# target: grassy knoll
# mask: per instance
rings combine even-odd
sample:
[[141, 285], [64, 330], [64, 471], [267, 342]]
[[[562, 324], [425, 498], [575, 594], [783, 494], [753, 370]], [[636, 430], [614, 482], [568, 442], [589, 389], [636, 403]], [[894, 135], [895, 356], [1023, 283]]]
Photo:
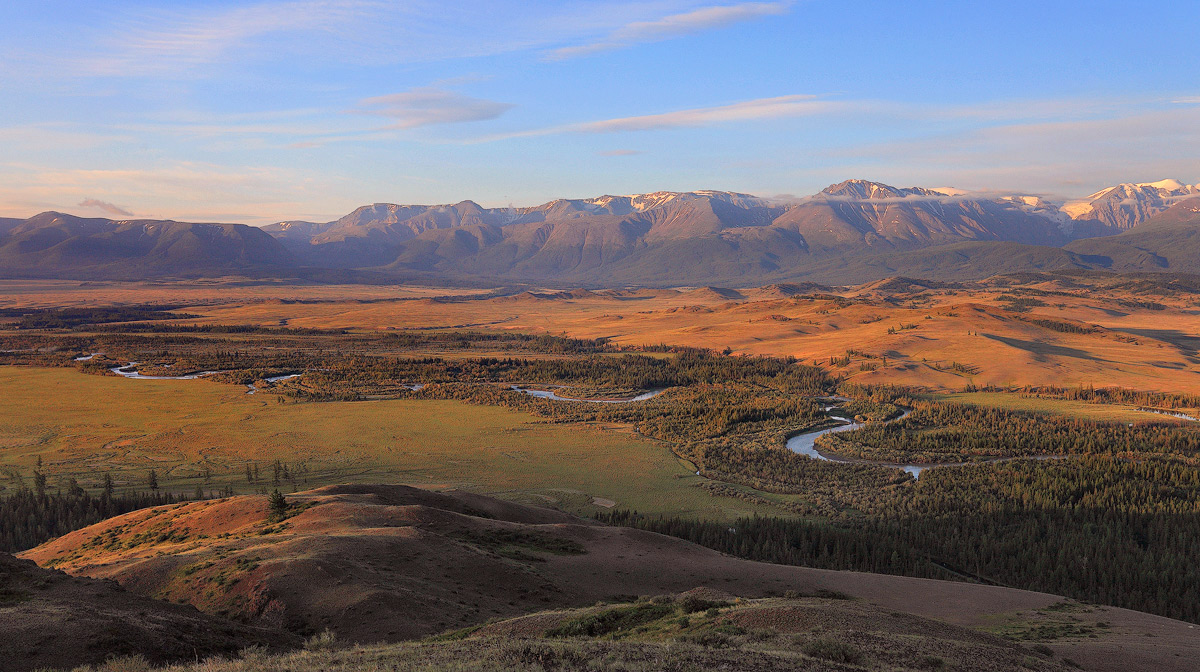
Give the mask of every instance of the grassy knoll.
[[[190, 494], [198, 486], [207, 491], [230, 487], [241, 493], [274, 488], [272, 462], [280, 459], [300, 488], [347, 482], [388, 482], [440, 488], [458, 487], [518, 500], [552, 502], [581, 514], [597, 510], [591, 498], [640, 511], [723, 519], [751, 513], [783, 513], [768, 505], [712, 496], [694, 485], [701, 480], [665, 446], [637, 436], [622, 426], [546, 424], [529, 415], [504, 408], [449, 401], [417, 400], [280, 404], [275, 396], [247, 396], [243, 387], [203, 381], [147, 381], [83, 375], [75, 370], [3, 367], [0, 376], [0, 467], [11, 474], [4, 484], [11, 491], [19, 474], [28, 485], [39, 456], [51, 488], [62, 487], [71, 476], [90, 489], [99, 488], [103, 474], [110, 471], [118, 487], [145, 488], [147, 471], [155, 469], [161, 488]], [[246, 465], [259, 466], [259, 483], [247, 483]], [[293, 487], [286, 477], [279, 486], [286, 491]]]
[[1145, 411], [1139, 411], [1136, 407], [1123, 405], [1092, 403], [1077, 400], [1042, 398], [1010, 392], [962, 392], [956, 393], [933, 395], [939, 401], [1008, 410], [1047, 413], [1093, 420], [1130, 422], [1149, 421], [1164, 421], [1166, 416]]

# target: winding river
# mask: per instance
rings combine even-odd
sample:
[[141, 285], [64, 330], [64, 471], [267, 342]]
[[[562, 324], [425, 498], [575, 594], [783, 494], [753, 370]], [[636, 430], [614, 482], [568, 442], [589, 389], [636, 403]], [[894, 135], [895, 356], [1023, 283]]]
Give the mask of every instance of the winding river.
[[[823, 435], [851, 431], [861, 428], [866, 424], [845, 417], [831, 414], [830, 419], [841, 424], [795, 435], [786, 440], [786, 447], [790, 450], [816, 460], [847, 464], [868, 464], [899, 469], [918, 479], [925, 470], [936, 467], [960, 467], [975, 464], [994, 463], [1020, 459], [1065, 459], [1064, 456], [1024, 456], [996, 458], [971, 462], [909, 464], [845, 458], [832, 454], [822, 454], [815, 446], [816, 440]], [[629, 398], [617, 399], [588, 399], [563, 397], [550, 390], [538, 390], [511, 384], [510, 389], [531, 396], [559, 401], [607, 404], [620, 404], [644, 401], [660, 396], [666, 389], [654, 389]], [[114, 373], [130, 379], [149, 380], [191, 380], [215, 374], [220, 371], [205, 371], [178, 376], [147, 376], [137, 372], [138, 361], [109, 369]], [[1137, 410], [1193, 421], [1200, 419], [1186, 414], [1147, 408]], [[302, 373], [265, 378], [266, 383], [275, 383], [299, 377]], [[901, 415], [885, 422], [889, 423], [903, 420], [911, 414], [911, 409], [905, 409]], [[409, 384], [401, 386], [413, 391], [419, 391], [424, 388], [425, 384]], [[100, 353], [93, 353], [86, 356], [77, 357], [74, 361], [88, 361]], [[826, 400], [838, 403], [850, 402], [848, 398], [834, 397]], [[259, 389], [253, 384], [249, 384], [247, 394], [254, 394]], [[837, 409], [837, 405], [826, 405], [821, 409], [827, 412]]]
[[[831, 415], [830, 419], [843, 423], [836, 426], [799, 434], [793, 436], [787, 440], [786, 447], [791, 450], [817, 460], [841, 463], [863, 463], [900, 469], [910, 474], [915, 478], [919, 478], [922, 471], [935, 466], [963, 466], [967, 463], [955, 464], [912, 464], [890, 463], [842, 458], [835, 455], [824, 455], [814, 447], [818, 437], [829, 434], [856, 430], [866, 425], [841, 416]], [[906, 409], [900, 416], [886, 422], [895, 422], [908, 417], [911, 413], [911, 409]], [[824, 407], [827, 412], [833, 407]]]
[[205, 371], [178, 376], [149, 376], [141, 374], [137, 371], [138, 362], [131, 362], [127, 365], [110, 368], [110, 371], [125, 378], [143, 380], [191, 380], [219, 373], [219, 371]]
[[[823, 454], [815, 448], [815, 442], [818, 437], [828, 434], [856, 430], [866, 425], [841, 416], [831, 415], [831, 419], [844, 423], [837, 426], [798, 434], [788, 439], [786, 445], [788, 449], [818, 460], [846, 464], [867, 464], [899, 469], [919, 479], [922, 472], [928, 469], [938, 467], [961, 467], [982, 464], [990, 464], [1018, 460], [1058, 460], [1067, 458], [1061, 455], [1054, 455], [998, 457], [968, 462], [953, 462], [914, 464], [896, 463], [872, 460], [845, 458], [831, 454]], [[911, 409], [905, 409], [901, 415], [885, 422], [890, 423], [902, 420], [911, 414]], [[828, 411], [836, 407], [828, 406], [822, 410]]]
[[589, 399], [562, 397], [551, 391], [529, 389], [513, 385], [511, 389], [534, 397], [550, 399], [560, 401], [574, 401], [578, 402], [612, 404], [629, 403], [648, 400], [653, 398], [663, 393], [666, 389], [659, 389], [651, 390], [630, 398], [620, 399]]
[[[295, 374], [289, 374], [265, 378], [265, 382], [272, 384], [279, 382], [297, 378], [303, 375], [302, 373], [297, 373]], [[247, 385], [248, 389], [247, 394], [254, 394], [260, 389], [254, 384], [252, 383]]]

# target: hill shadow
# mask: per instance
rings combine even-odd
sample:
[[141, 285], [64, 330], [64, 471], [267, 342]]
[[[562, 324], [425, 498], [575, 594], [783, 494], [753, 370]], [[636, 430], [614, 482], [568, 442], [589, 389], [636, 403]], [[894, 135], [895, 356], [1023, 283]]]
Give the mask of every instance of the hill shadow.
[[1030, 352], [1035, 356], [1035, 360], [1041, 362], [1047, 361], [1046, 356], [1052, 356], [1067, 357], [1092, 361], [1103, 362], [1107, 361], [1096, 356], [1086, 351], [1074, 348], [1037, 341], [1024, 340], [992, 334], [981, 334], [985, 337], [1002, 343], [1011, 347]]

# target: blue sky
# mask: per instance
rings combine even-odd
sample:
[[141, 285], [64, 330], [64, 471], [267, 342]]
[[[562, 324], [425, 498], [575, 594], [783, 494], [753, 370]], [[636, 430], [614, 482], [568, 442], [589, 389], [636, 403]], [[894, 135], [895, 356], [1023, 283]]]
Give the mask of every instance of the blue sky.
[[473, 199], [485, 205], [535, 204], [559, 197], [712, 188], [771, 195], [805, 195], [852, 176], [895, 184], [1079, 196], [1120, 181], [1200, 180], [1200, 51], [1195, 47], [1200, 3], [1034, 2], [833, 2], [609, 1], [382, 2], [371, 0], [268, 0], [260, 2], [15, 2], [0, 7], [0, 216], [25, 216], [51, 208], [88, 215], [167, 217], [261, 224], [282, 219], [329, 220], [369, 202], [436, 203]]

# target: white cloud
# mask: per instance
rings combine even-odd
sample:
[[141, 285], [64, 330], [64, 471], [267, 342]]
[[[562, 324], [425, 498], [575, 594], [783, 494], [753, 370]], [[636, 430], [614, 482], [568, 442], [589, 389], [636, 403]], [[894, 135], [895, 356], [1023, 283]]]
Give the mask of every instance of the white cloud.
[[391, 118], [395, 121], [390, 127], [399, 128], [413, 128], [430, 125], [468, 122], [494, 119], [513, 107], [511, 104], [475, 98], [433, 87], [422, 87], [399, 93], [369, 98], [360, 101], [357, 111]]
[[638, 155], [645, 153], [639, 150], [625, 149], [613, 149], [615, 150], [610, 150], [598, 152], [598, 156], [613, 157], [618, 157]]
[[699, 8], [691, 11], [669, 15], [652, 20], [630, 22], [613, 31], [603, 39], [586, 44], [563, 47], [550, 52], [545, 56], [550, 60], [561, 60], [624, 48], [637, 43], [660, 41], [725, 27], [736, 23], [773, 15], [784, 15], [794, 3], [786, 2], [752, 2]]
[[689, 109], [659, 114], [627, 117], [580, 124], [571, 130], [593, 133], [650, 130], [671, 128], [704, 126], [721, 123], [807, 115], [831, 111], [838, 103], [821, 100], [811, 95], [787, 95], [778, 97], [750, 100], [722, 106]]
[[613, 39], [623, 42], [654, 40], [680, 36], [726, 26], [738, 22], [770, 15], [780, 15], [786, 13], [790, 7], [791, 2], [752, 2], [725, 6], [715, 6], [702, 8], [688, 12], [667, 16], [657, 20], [630, 23], [613, 33]]

